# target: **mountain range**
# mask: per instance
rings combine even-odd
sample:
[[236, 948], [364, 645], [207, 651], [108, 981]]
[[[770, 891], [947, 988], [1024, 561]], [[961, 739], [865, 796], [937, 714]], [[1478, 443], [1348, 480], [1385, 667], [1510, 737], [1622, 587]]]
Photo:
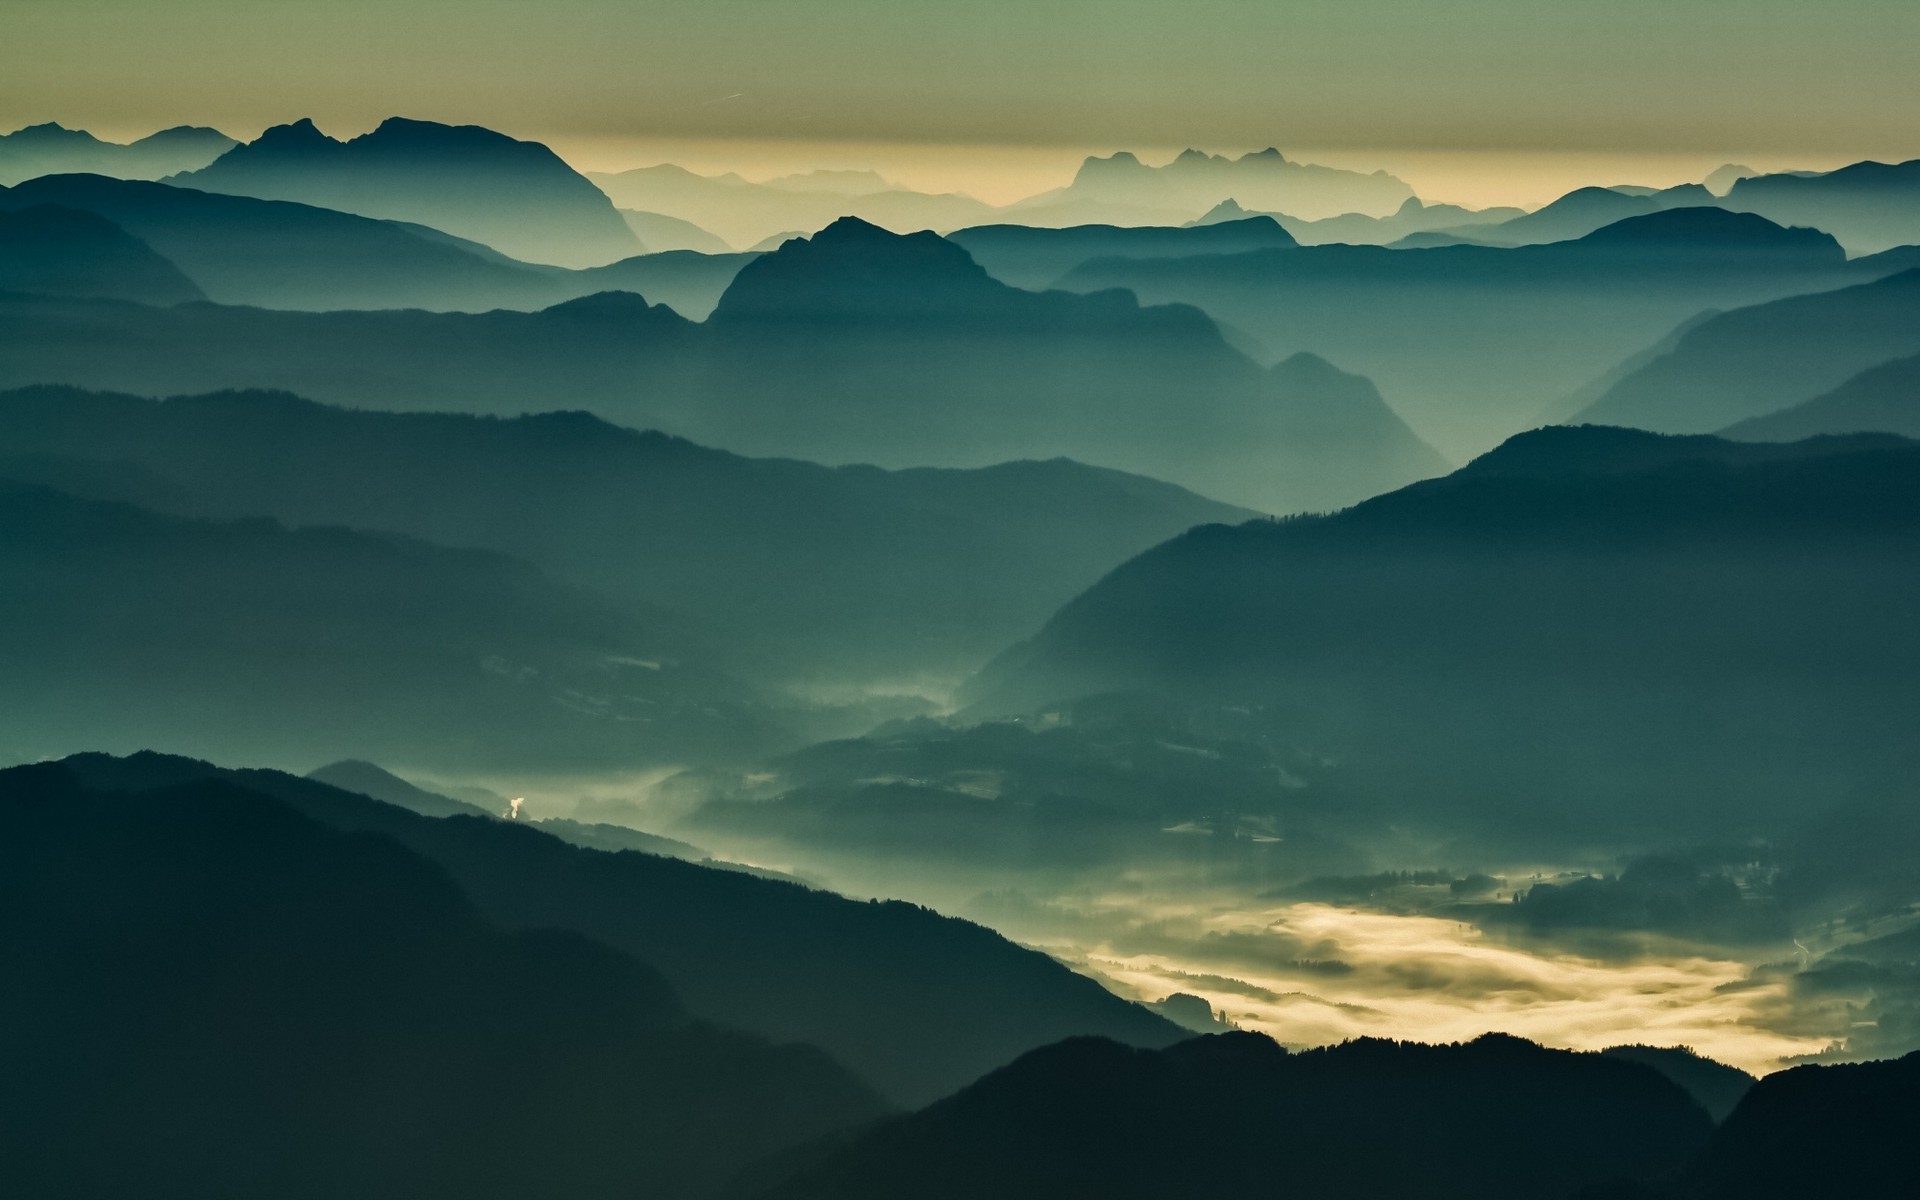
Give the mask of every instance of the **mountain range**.
[[37, 205], [9, 211], [0, 208], [0, 291], [64, 297], [96, 297], [164, 306], [204, 299], [202, 291], [173, 264], [111, 222], [92, 213], [50, 205]]
[[[1157, 216], [1172, 215], [1174, 224], [1195, 219], [1229, 199], [1253, 211], [1281, 213], [1300, 220], [1313, 220], [1353, 213], [1387, 217], [1414, 195], [1405, 183], [1383, 171], [1362, 173], [1291, 160], [1273, 147], [1232, 158], [1187, 148], [1166, 164], [1151, 167], [1129, 150], [1084, 160], [1071, 183], [1065, 188], [1036, 195], [1010, 208], [1030, 219], [1044, 214], [1070, 212], [1078, 205], [1105, 205]], [[1099, 217], [1045, 223], [1082, 224]]]
[[68, 464], [67, 487], [80, 492], [103, 485], [71, 474], [82, 465], [115, 480], [134, 474], [149, 484], [145, 503], [178, 515], [217, 520], [271, 517], [293, 526], [349, 526], [507, 554], [629, 609], [674, 609], [737, 663], [814, 678], [958, 676], [1028, 630], [1116, 563], [1194, 525], [1253, 515], [1150, 480], [1063, 461], [1007, 463], [977, 470], [829, 468], [792, 460], [742, 458], [662, 435], [619, 428], [578, 412], [501, 419], [343, 410], [281, 394], [230, 393], [165, 400], [44, 388], [0, 394], [0, 443], [9, 454]]
[[1630, 218], [1571, 241], [1509, 248], [1471, 245], [1418, 249], [1325, 245], [1170, 259], [1103, 259], [1082, 264], [1056, 285], [1078, 292], [1127, 287], [1148, 304], [1191, 303], [1281, 355], [1311, 351], [1375, 381], [1417, 432], [1445, 452], [1465, 458], [1534, 423], [1546, 402], [1572, 391], [1698, 313], [1845, 285], [1899, 269], [1895, 263], [1850, 262], [1831, 237], [1809, 230], [1780, 228], [1756, 216], [1691, 206]]
[[1823, 174], [1788, 173], [1756, 175], [1734, 181], [1720, 203], [1727, 208], [1758, 213], [1780, 223], [1810, 225], [1829, 231], [1854, 254], [1870, 254], [1893, 247], [1920, 244], [1920, 159], [1894, 164], [1864, 161]]
[[0, 384], [41, 382], [171, 393], [269, 385], [349, 406], [507, 413], [582, 407], [624, 425], [656, 427], [739, 452], [891, 466], [980, 466], [1014, 459], [1058, 456], [1164, 479], [1225, 501], [1270, 512], [1331, 508], [1444, 469], [1445, 461], [1413, 435], [1368, 382], [1299, 355], [1264, 370], [1231, 346], [1206, 316], [1186, 307], [1141, 307], [1125, 294], [1034, 294], [996, 282], [959, 247], [930, 234], [897, 236], [850, 219], [750, 262], [732, 279], [710, 319], [698, 326], [630, 294], [589, 297], [532, 314], [294, 313], [193, 305], [164, 310], [96, 302], [0, 297], [0, 325], [12, 350], [0, 364]]
[[155, 179], [205, 166], [238, 143], [213, 128], [182, 126], [163, 130], [126, 144], [104, 141], [85, 131], [68, 129], [51, 122], [26, 127], [0, 136], [0, 186], [8, 186], [45, 174], [87, 173], [129, 179]]
[[133, 749], [158, 738], [200, 752], [297, 763], [361, 752], [454, 768], [481, 764], [632, 764], [751, 752], [806, 740], [779, 728], [762, 693], [725, 675], [673, 619], [634, 603], [616, 606], [555, 583], [523, 562], [483, 551], [442, 548], [389, 534], [333, 528], [290, 529], [264, 517], [222, 522], [163, 515], [124, 499], [83, 499], [54, 487], [134, 486], [164, 496], [167, 487], [123, 463], [77, 474], [61, 461], [25, 456], [0, 466], [0, 579], [5, 581], [0, 643], [9, 666], [0, 754], [29, 758], [88, 746]]
[[235, 146], [207, 166], [168, 177], [170, 182], [200, 190], [299, 202], [365, 216], [417, 223], [481, 243], [515, 258], [572, 267], [598, 266], [640, 253], [644, 249], [606, 195], [542, 144], [514, 139], [477, 126], [452, 126], [392, 117], [367, 134], [341, 141], [326, 136], [309, 119], [270, 128], [254, 141]]

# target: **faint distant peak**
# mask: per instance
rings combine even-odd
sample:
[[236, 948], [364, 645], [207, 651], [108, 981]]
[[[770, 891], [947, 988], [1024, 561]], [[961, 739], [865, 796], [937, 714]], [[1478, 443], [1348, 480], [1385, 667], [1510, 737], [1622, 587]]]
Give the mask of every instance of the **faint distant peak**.
[[1708, 174], [1703, 181], [1703, 186], [1715, 196], [1725, 196], [1739, 180], [1756, 176], [1759, 172], [1748, 166], [1736, 164], [1725, 164]]

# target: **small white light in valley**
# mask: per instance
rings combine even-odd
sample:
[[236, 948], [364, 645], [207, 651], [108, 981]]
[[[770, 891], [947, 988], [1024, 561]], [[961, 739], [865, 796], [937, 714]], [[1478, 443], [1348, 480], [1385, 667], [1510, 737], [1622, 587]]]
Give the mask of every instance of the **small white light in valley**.
[[517, 820], [519, 816], [521, 808], [524, 802], [524, 797], [514, 797], [510, 802], [510, 806], [507, 815], [508, 819], [513, 820]]

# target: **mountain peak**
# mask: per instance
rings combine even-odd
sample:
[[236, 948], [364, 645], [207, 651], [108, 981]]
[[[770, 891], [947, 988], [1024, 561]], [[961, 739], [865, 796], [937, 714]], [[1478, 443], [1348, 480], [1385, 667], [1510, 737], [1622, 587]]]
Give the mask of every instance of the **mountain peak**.
[[290, 123], [269, 127], [250, 143], [243, 143], [242, 147], [250, 150], [269, 149], [277, 150], [292, 149], [303, 149], [321, 146], [335, 146], [341, 144], [320, 130], [309, 116]]
[[1012, 290], [989, 277], [964, 248], [929, 231], [899, 235], [849, 215], [808, 237], [792, 239], [744, 267], [723, 296], [711, 319], [723, 321], [747, 315], [785, 319], [831, 319], [849, 313], [905, 315], [974, 306]]
[[1678, 207], [1624, 219], [1596, 230], [1577, 240], [1587, 246], [1695, 246], [1705, 249], [1720, 247], [1755, 247], [1812, 252], [1823, 251], [1839, 258], [1845, 254], [1832, 236], [1813, 229], [1784, 227], [1754, 213], [1729, 211], [1712, 205]]

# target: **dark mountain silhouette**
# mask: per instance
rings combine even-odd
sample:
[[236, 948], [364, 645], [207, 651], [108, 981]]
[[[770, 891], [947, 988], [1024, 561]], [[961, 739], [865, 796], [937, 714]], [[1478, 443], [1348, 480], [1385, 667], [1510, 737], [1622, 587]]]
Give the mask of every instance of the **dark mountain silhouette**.
[[114, 180], [95, 175], [62, 175], [35, 179], [0, 193], [0, 208], [13, 209], [49, 204], [92, 212], [114, 223], [174, 263], [215, 301], [289, 308], [482, 308], [510, 304], [532, 308], [564, 298], [537, 268], [474, 254], [475, 246], [428, 231], [300, 204], [225, 196], [149, 182]]
[[703, 614], [703, 623], [789, 669], [903, 676], [968, 671], [1126, 558], [1193, 525], [1251, 515], [1157, 482], [1062, 461], [1012, 463], [972, 471], [827, 468], [795, 461], [746, 459], [654, 433], [636, 433], [575, 412], [503, 420], [343, 411], [278, 394], [235, 393], [154, 401], [59, 388], [0, 394], [0, 443], [16, 453], [139, 467], [175, 484], [171, 511], [206, 517], [273, 516], [294, 524], [336, 524], [393, 530], [444, 544], [484, 547], [514, 555], [608, 598]]
[[93, 787], [141, 791], [215, 778], [264, 792], [333, 829], [384, 835], [438, 864], [489, 918], [511, 928], [548, 928], [580, 934], [637, 957], [659, 971], [691, 1012], [772, 1039], [818, 1045], [902, 1104], [928, 1103], [1027, 1051], [1072, 1035], [1095, 1034], [1153, 1047], [1178, 1040], [1179, 1029], [1037, 952], [1019, 948], [987, 929], [901, 902], [857, 901], [796, 885], [646, 854], [608, 853], [571, 846], [521, 822], [428, 817], [271, 770], [228, 772], [189, 760], [146, 754], [118, 760], [96, 755], [67, 760]]
[[956, 194], [926, 194], [898, 187], [868, 172], [816, 172], [798, 185], [793, 178], [753, 184], [735, 174], [707, 177], [669, 163], [614, 173], [591, 173], [588, 178], [622, 208], [660, 214], [694, 223], [741, 249], [751, 249], [775, 235], [806, 236], [847, 215], [902, 233], [930, 229], [943, 232], [988, 221], [997, 210], [973, 197]]
[[312, 315], [192, 306], [165, 311], [92, 303], [0, 299], [0, 332], [21, 349], [0, 367], [0, 384], [54, 382], [157, 393], [271, 385], [358, 407], [507, 413], [566, 405], [633, 426], [654, 426], [739, 452], [891, 466], [977, 467], [1014, 459], [1064, 457], [1164, 479], [1267, 512], [1334, 507], [1445, 468], [1365, 382], [1300, 357], [1264, 371], [1229, 345], [1206, 316], [1188, 308], [1143, 309], [1125, 295], [1032, 294], [994, 281], [957, 246], [928, 233], [901, 237], [849, 220], [747, 264], [703, 327], [629, 294], [588, 297], [533, 314], [336, 313]]
[[555, 277], [555, 299], [581, 297], [612, 290], [636, 293], [656, 304], [665, 304], [692, 321], [705, 321], [740, 270], [757, 256], [745, 253], [702, 253], [691, 250], [665, 250]]
[[1418, 1195], [1450, 1200], [1514, 1194], [1565, 1196], [1586, 1184], [1659, 1181], [1683, 1169], [1708, 1142], [1712, 1124], [1683, 1091], [1647, 1067], [1602, 1056], [1551, 1050], [1501, 1034], [1441, 1047], [1367, 1040], [1291, 1054], [1261, 1034], [1230, 1033], [1192, 1040], [1155, 1053], [1082, 1038], [1032, 1053], [948, 1099], [860, 1134], [756, 1194], [779, 1200], [921, 1198], [1102, 1196], [1123, 1199], [1173, 1196], [1331, 1198]]
[[85, 131], [67, 129], [55, 123], [43, 123], [0, 135], [0, 186], [8, 186], [45, 174], [89, 173], [129, 179], [152, 179], [205, 166], [238, 143], [210, 128], [183, 126], [160, 131], [127, 144], [106, 142]]
[[573, 270], [517, 261], [485, 246], [425, 226], [370, 219], [307, 205], [90, 176], [41, 177], [0, 194], [0, 210], [47, 204], [92, 212], [111, 220], [162, 251], [218, 302], [290, 309], [397, 308], [462, 311], [538, 309], [605, 290], [635, 290], [697, 319], [705, 317], [749, 255], [704, 255], [685, 250], [638, 255], [596, 268]]
[[1622, 379], [1573, 420], [1624, 425], [1674, 433], [1705, 433], [1751, 418], [1776, 413], [1841, 386], [1857, 374], [1892, 359], [1920, 352], [1920, 269], [1852, 287], [1779, 300], [1723, 313], [1686, 332], [1670, 352]]
[[0, 291], [115, 299], [155, 305], [167, 305], [205, 299], [198, 287], [170, 262], [108, 220], [91, 213], [45, 204], [9, 211], [0, 208]]
[[1755, 1077], [1738, 1069], [1701, 1056], [1686, 1048], [1657, 1047], [1646, 1045], [1628, 1045], [1609, 1048], [1601, 1052], [1604, 1056], [1637, 1063], [1652, 1068], [1678, 1085], [1716, 1122], [1724, 1121], [1756, 1082]]
[[1536, 210], [1489, 226], [1482, 222], [1462, 223], [1451, 226], [1433, 224], [1423, 227], [1458, 234], [1487, 244], [1526, 245], [1559, 242], [1584, 237], [1607, 225], [1675, 208], [1713, 206], [1716, 198], [1702, 186], [1688, 185], [1664, 191], [1641, 193], [1605, 187], [1582, 187]]
[[1094, 225], [1057, 229], [1012, 225], [979, 226], [947, 234], [996, 280], [1030, 290], [1045, 290], [1072, 268], [1097, 257], [1154, 258], [1227, 253], [1296, 245], [1294, 238], [1271, 217], [1262, 215], [1239, 220], [1184, 227]]
[[[836, 460], [973, 465], [1014, 457], [1062, 455], [1163, 478], [1233, 502], [1278, 512], [1346, 503], [1390, 481], [1429, 474], [1439, 462], [1367, 388], [1351, 388], [1327, 372], [1286, 365], [1266, 373], [1226, 344], [1212, 323], [1191, 308], [1142, 308], [1121, 292], [1087, 296], [1028, 293], [996, 282], [959, 247], [927, 233], [901, 237], [846, 219], [806, 241], [794, 241], [744, 267], [708, 324], [715, 340], [711, 370], [729, 401], [725, 424], [700, 436], [734, 449]], [[1336, 382], [1332, 396], [1294, 385]]]
[[623, 424], [674, 426], [690, 406], [689, 377], [700, 360], [699, 329], [674, 312], [631, 294], [613, 293], [576, 300], [535, 312], [342, 311], [318, 313], [204, 305], [159, 309], [131, 304], [0, 295], [0, 329], [12, 353], [0, 359], [0, 378], [9, 386], [48, 381], [128, 391], [187, 393], [242, 387], [278, 387], [352, 407], [516, 414], [555, 407], [588, 408]]
[[476, 126], [452, 126], [393, 117], [369, 133], [341, 142], [324, 135], [308, 120], [269, 129], [253, 142], [234, 147], [206, 168], [172, 177], [171, 181], [201, 190], [300, 202], [371, 217], [419, 223], [484, 244], [518, 259], [571, 267], [597, 266], [639, 253], [643, 247], [605, 195], [541, 143], [522, 141]]
[[1791, 441], [1820, 435], [1869, 431], [1895, 433], [1910, 437], [1920, 437], [1920, 354], [1872, 367], [1823, 395], [1775, 412], [1741, 421], [1723, 430], [1721, 435], [1738, 440]]
[[692, 1019], [657, 972], [577, 933], [505, 930], [479, 913], [438, 867], [386, 838], [330, 830], [253, 789], [212, 777], [130, 794], [60, 763], [0, 771], [0, 808], [9, 832], [0, 853], [0, 899], [13, 916], [0, 940], [18, 986], [0, 992], [0, 1048], [9, 1066], [0, 1088], [0, 1147], [11, 1189], [44, 1198], [114, 1195], [334, 1197], [456, 1196], [710, 1194], [742, 1161], [872, 1119], [887, 1109], [866, 1085], [811, 1047], [777, 1046]]
[[1824, 174], [1786, 173], [1754, 176], [1733, 182], [1721, 204], [1732, 209], [1755, 212], [1783, 224], [1807, 225], [1828, 231], [1854, 254], [1869, 254], [1892, 247], [1920, 243], [1920, 158], [1897, 164], [1861, 162]]
[[1070, 272], [1059, 285], [1076, 291], [1125, 286], [1149, 304], [1190, 303], [1284, 354], [1307, 350], [1369, 377], [1421, 435], [1450, 454], [1469, 456], [1534, 423], [1543, 404], [1584, 384], [1704, 309], [1749, 304], [1876, 277], [1865, 264], [1849, 264], [1833, 239], [1812, 231], [1782, 229], [1754, 216], [1700, 206], [1632, 218], [1573, 241], [1513, 248], [1461, 245], [1419, 250], [1330, 245], [1173, 259], [1097, 259]]
[[1582, 426], [1526, 433], [1447, 478], [1413, 486], [1328, 517], [1196, 529], [1118, 569], [982, 675], [973, 690], [979, 712], [1023, 712], [1071, 697], [1134, 689], [1219, 705], [1254, 705], [1301, 752], [1339, 761], [1350, 785], [1386, 796], [1384, 818], [1513, 837], [1708, 837], [1722, 839], [1794, 828], [1905, 753], [1906, 729], [1920, 712], [1920, 643], [1903, 613], [1920, 570], [1920, 447], [1896, 438], [1824, 439], [1781, 447]]
[[185, 519], [0, 481], [0, 642], [8, 667], [0, 755], [34, 757], [86, 745], [125, 747], [152, 740], [270, 761], [327, 759], [347, 748], [415, 762], [470, 767], [483, 763], [685, 762], [688, 755], [745, 752], [764, 738], [794, 744], [770, 719], [755, 692], [698, 661], [698, 643], [676, 622], [633, 604], [617, 609], [557, 586], [526, 564], [491, 553], [445, 549], [398, 537], [333, 528], [289, 529], [267, 518], [224, 523]]
[[1845, 1196], [1895, 1196], [1912, 1190], [1911, 1128], [1915, 1114], [1920, 1112], [1920, 1052], [1896, 1060], [1827, 1066], [1800, 1066], [1760, 1079], [1717, 1133], [1703, 1164], [1693, 1174], [1692, 1193], [1706, 1200], [1779, 1200], [1816, 1195]]
[[1396, 211], [1413, 193], [1405, 183], [1382, 171], [1363, 173], [1288, 160], [1278, 149], [1270, 148], [1233, 158], [1187, 149], [1163, 166], [1149, 166], [1129, 151], [1085, 159], [1069, 187], [1021, 202], [1009, 209], [1026, 219], [1034, 212], [1087, 203], [1122, 206], [1147, 212], [1178, 213], [1177, 221], [1193, 220], [1229, 198], [1248, 209], [1311, 220], [1355, 212], [1383, 217]]

